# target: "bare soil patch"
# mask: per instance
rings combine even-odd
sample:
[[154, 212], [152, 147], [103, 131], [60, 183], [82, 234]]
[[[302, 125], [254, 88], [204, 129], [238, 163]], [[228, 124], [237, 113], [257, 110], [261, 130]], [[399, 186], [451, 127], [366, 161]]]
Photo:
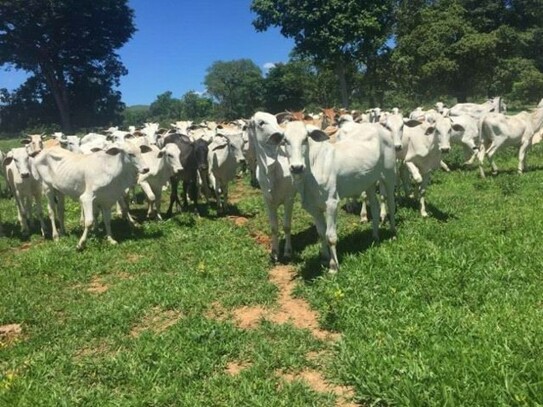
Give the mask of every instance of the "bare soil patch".
[[22, 334], [22, 326], [19, 324], [9, 324], [0, 326], [0, 348], [7, 346], [17, 341], [21, 338]]
[[261, 306], [255, 306], [251, 307], [246, 306], [233, 310], [233, 315], [235, 323], [242, 329], [252, 329], [258, 326], [262, 319], [269, 319], [270, 312], [271, 311]]
[[331, 393], [336, 396], [336, 400], [335, 407], [354, 407], [359, 405], [351, 401], [355, 395], [354, 391], [351, 387], [347, 386], [336, 385], [328, 382], [321, 372], [314, 370], [305, 369], [303, 371], [295, 373], [289, 373], [277, 370], [276, 375], [286, 382], [291, 383], [295, 381], [299, 381], [303, 382], [313, 390], [313, 391], [321, 393]]
[[76, 358], [99, 357], [107, 354], [111, 354], [112, 352], [110, 348], [106, 342], [100, 342], [93, 345], [86, 346], [78, 350], [75, 354]]
[[228, 216], [227, 218], [232, 221], [235, 225], [240, 227], [245, 225], [250, 220], [246, 217], [242, 216], [238, 216], [230, 215], [232, 216]]
[[102, 281], [99, 277], [93, 277], [92, 281], [91, 281], [86, 289], [88, 293], [89, 292], [95, 294], [101, 294], [105, 292], [109, 289], [109, 286]]
[[126, 255], [125, 260], [129, 263], [136, 263], [141, 259], [143, 258], [143, 255], [134, 253], [129, 253], [131, 254]]
[[232, 361], [227, 364], [227, 365], [225, 369], [225, 373], [232, 376], [235, 376], [239, 374], [244, 370], [248, 368], [252, 365], [252, 363], [245, 361]]
[[161, 333], [178, 322], [182, 316], [181, 312], [174, 310], [164, 310], [159, 307], [153, 307], [143, 318], [140, 322], [133, 327], [130, 333], [131, 336], [137, 338], [145, 331], [149, 330], [156, 334]]
[[265, 234], [258, 232], [253, 232], [252, 231], [251, 236], [259, 245], [264, 246], [268, 250], [271, 246], [271, 237]]

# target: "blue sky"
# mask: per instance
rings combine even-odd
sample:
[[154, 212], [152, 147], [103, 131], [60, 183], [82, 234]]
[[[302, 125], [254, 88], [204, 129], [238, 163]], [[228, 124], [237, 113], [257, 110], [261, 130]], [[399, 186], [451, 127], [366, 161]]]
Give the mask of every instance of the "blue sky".
[[[190, 90], [200, 92], [205, 90], [203, 83], [207, 68], [215, 61], [221, 60], [225, 61], [243, 58], [250, 58], [263, 70], [266, 63], [286, 62], [294, 41], [282, 37], [278, 30], [272, 29], [262, 33], [256, 33], [251, 23], [255, 16], [249, 11], [251, 0], [130, 0], [129, 4], [135, 10], [135, 23], [137, 30], [133, 37], [119, 52], [121, 58], [130, 73], [121, 79], [120, 89], [123, 95], [123, 101], [128, 105], [151, 103], [157, 95], [169, 90], [173, 92], [174, 97], [179, 97]], [[15, 88], [27, 77], [23, 72], [9, 71], [0, 71], [0, 87]]]

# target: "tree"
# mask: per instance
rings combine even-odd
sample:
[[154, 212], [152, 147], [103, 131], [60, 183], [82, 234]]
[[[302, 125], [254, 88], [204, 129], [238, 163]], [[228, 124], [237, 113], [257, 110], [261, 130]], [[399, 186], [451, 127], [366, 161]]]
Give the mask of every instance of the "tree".
[[357, 64], [363, 64], [367, 72], [371, 73], [392, 32], [393, 22], [394, 0], [316, 0], [309, 2], [295, 2], [291, 0], [253, 0], [250, 9], [258, 15], [253, 24], [258, 31], [264, 31], [273, 26], [280, 27], [282, 35], [295, 40], [295, 52], [312, 58], [317, 65], [329, 66], [333, 68], [339, 80], [342, 102], [346, 108], [349, 104], [350, 89], [347, 81], [348, 71], [354, 69]]
[[262, 85], [263, 81], [261, 69], [249, 59], [242, 59], [230, 61], [218, 61], [214, 63], [208, 68], [204, 81], [207, 91], [218, 103], [218, 115], [227, 120], [251, 116], [257, 108], [262, 105]]
[[276, 113], [287, 110], [300, 110], [311, 103], [316, 80], [316, 71], [309, 61], [295, 60], [285, 64], [279, 63], [270, 69], [264, 81], [265, 99], [265, 106], [268, 111]]
[[530, 0], [439, 0], [430, 2], [415, 0], [419, 5], [413, 7], [413, 0], [403, 0], [397, 14], [397, 45], [392, 56], [394, 71], [398, 82], [402, 82], [405, 90], [414, 94], [420, 99], [427, 99], [452, 93], [459, 101], [464, 101], [469, 97], [489, 96], [508, 93], [533, 97], [535, 92], [530, 92], [528, 82], [532, 82], [539, 87], [542, 82], [543, 54], [543, 9]]
[[181, 99], [182, 111], [182, 119], [189, 119], [195, 121], [200, 121], [204, 119], [209, 119], [213, 114], [213, 101], [208, 97], [199, 94], [193, 91], [190, 91], [184, 94]]
[[[70, 131], [72, 127], [72, 105], [90, 106], [100, 115], [106, 109], [119, 108], [120, 97], [111, 90], [114, 85], [118, 85], [120, 76], [126, 74], [126, 70], [114, 52], [130, 39], [135, 30], [132, 20], [133, 12], [128, 6], [126, 0], [3, 0], [0, 3], [0, 65], [8, 64], [18, 69], [33, 73], [33, 78], [45, 83], [56, 104], [64, 131]], [[91, 87], [95, 99], [84, 101], [80, 99]]]
[[155, 120], [161, 121], [170, 120], [177, 120], [181, 119], [182, 113], [182, 105], [181, 100], [172, 97], [172, 91], [167, 91], [162, 94], [158, 95], [156, 100], [152, 102], [149, 108], [149, 113], [151, 117]]

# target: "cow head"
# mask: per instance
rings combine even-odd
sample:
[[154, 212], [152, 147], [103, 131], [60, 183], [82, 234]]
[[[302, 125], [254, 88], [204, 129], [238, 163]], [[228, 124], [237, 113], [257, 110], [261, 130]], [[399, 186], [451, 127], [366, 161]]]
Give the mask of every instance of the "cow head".
[[152, 151], [152, 149], [148, 146], [143, 145], [138, 147], [133, 144], [129, 142], [125, 142], [118, 145], [112, 145], [104, 152], [109, 155], [116, 155], [121, 154], [121, 157], [125, 163], [133, 167], [138, 173], [143, 174], [149, 172], [149, 168], [140, 154]]
[[201, 138], [194, 141], [194, 149], [198, 170], [203, 171], [207, 171], [209, 167], [208, 166], [209, 145], [212, 139], [208, 140], [204, 139], [205, 138]]
[[393, 140], [394, 147], [396, 151], [401, 151], [402, 147], [403, 130], [405, 123], [403, 116], [400, 114], [385, 114], [387, 115], [382, 115], [379, 121], [380, 125], [386, 128], [391, 133]]
[[277, 119], [274, 115], [264, 112], [256, 112], [249, 122], [247, 129], [249, 137], [253, 139], [260, 148], [276, 150], [283, 139], [283, 129], [279, 125]]
[[329, 140], [328, 135], [323, 131], [312, 125], [306, 125], [302, 122], [291, 122], [287, 124], [282, 141], [284, 142], [287, 155], [289, 162], [289, 167], [290, 171], [293, 176], [301, 176], [307, 168], [307, 163], [309, 159], [309, 139], [310, 139], [316, 142], [321, 142]]
[[32, 157], [36, 156], [40, 152], [41, 152], [43, 148], [43, 144], [44, 134], [35, 134], [33, 135], [29, 135], [24, 139], [20, 141], [25, 147], [28, 155]]
[[169, 143], [164, 146], [162, 150], [160, 150], [158, 154], [158, 158], [165, 159], [168, 164], [172, 169], [173, 173], [180, 173], [183, 169], [182, 165], [180, 161], [180, 155], [181, 153], [179, 147], [174, 143]]
[[9, 151], [1, 164], [5, 167], [13, 163], [22, 178], [25, 179], [29, 177], [31, 173], [30, 165], [29, 160], [29, 156], [25, 147], [21, 147], [17, 148], [13, 148], [10, 152]]

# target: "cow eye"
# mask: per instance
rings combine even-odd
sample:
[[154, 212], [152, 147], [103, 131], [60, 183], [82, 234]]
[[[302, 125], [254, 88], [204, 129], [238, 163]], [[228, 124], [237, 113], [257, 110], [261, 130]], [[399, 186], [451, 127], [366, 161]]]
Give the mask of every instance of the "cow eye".
[[173, 155], [172, 154], [168, 154], [168, 157], [173, 158]]
[[258, 122], [259, 127], [263, 127], [265, 123], [266, 122], [262, 120]]
[[131, 153], [129, 153], [130, 158], [131, 157], [135, 157], [135, 154]]

